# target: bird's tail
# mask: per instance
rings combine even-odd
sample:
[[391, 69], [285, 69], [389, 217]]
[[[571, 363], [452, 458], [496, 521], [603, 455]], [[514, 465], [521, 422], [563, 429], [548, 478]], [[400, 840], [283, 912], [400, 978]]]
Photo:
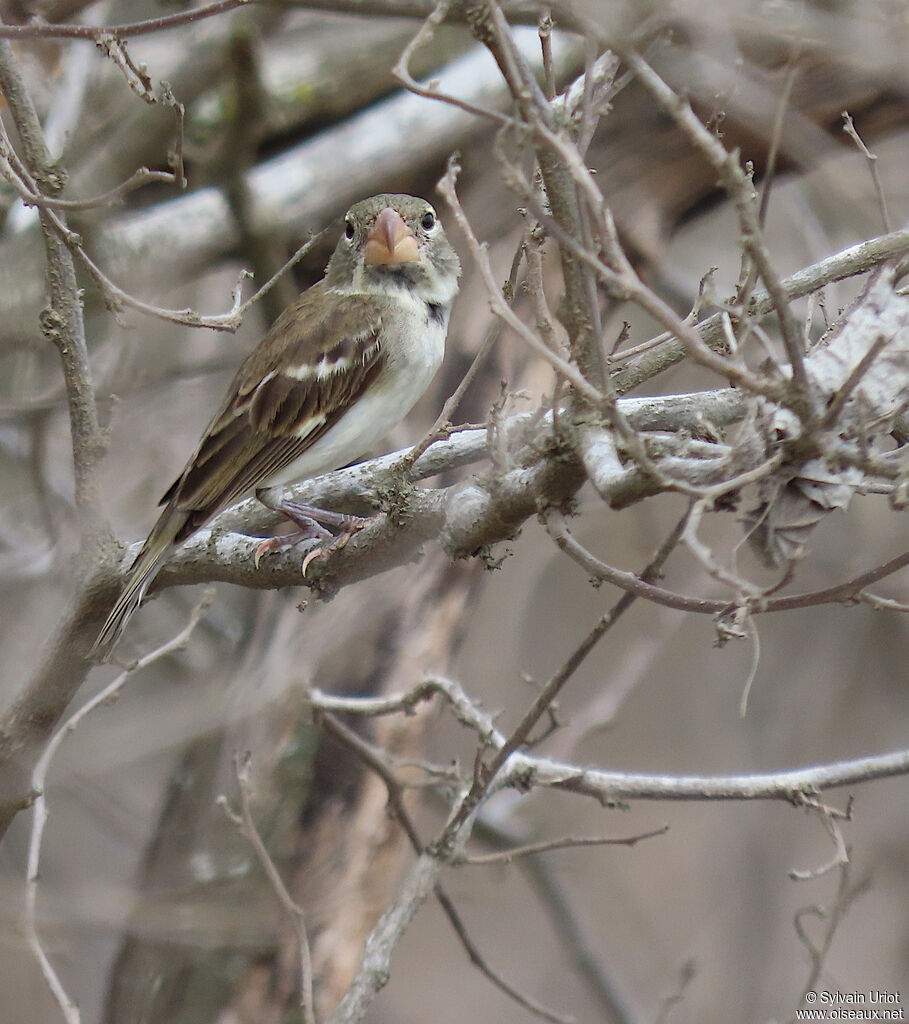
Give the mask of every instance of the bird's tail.
[[123, 633], [129, 620], [140, 605], [148, 588], [162, 567], [173, 546], [175, 538], [187, 520], [186, 514], [167, 507], [160, 517], [132, 565], [126, 584], [108, 616], [91, 650], [91, 655], [106, 660]]

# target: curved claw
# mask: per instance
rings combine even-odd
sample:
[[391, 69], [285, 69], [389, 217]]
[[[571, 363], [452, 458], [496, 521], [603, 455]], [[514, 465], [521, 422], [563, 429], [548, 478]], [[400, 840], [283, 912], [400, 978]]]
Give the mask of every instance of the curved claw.
[[256, 549], [254, 556], [254, 565], [256, 569], [258, 569], [261, 558], [265, 553], [273, 549], [273, 547], [270, 540], [266, 540], [259, 544]]
[[303, 577], [306, 577], [307, 569], [311, 562], [317, 558], [326, 554], [326, 553], [321, 545], [307, 553], [302, 562], [301, 570]]

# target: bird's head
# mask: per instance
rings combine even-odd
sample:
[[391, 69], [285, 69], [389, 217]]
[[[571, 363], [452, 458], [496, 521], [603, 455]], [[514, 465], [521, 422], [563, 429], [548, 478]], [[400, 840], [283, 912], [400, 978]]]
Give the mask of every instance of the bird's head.
[[448, 305], [456, 293], [460, 267], [457, 255], [451, 246], [433, 207], [423, 199], [403, 194], [383, 194], [361, 201], [351, 207], [344, 220], [344, 230], [326, 271], [326, 280], [330, 287], [357, 292], [390, 292], [407, 287], [425, 300]]

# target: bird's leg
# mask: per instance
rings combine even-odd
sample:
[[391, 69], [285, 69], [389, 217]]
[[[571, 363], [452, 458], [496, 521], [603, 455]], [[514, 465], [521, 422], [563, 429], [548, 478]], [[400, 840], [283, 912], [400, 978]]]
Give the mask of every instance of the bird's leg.
[[299, 524], [303, 521], [312, 522], [334, 529], [341, 533], [353, 534], [364, 528], [372, 519], [332, 511], [292, 500], [285, 500], [277, 510], [281, 512], [293, 521]]
[[[255, 557], [256, 566], [263, 554], [293, 546], [304, 540], [316, 539], [323, 542], [306, 554], [303, 564], [303, 575], [311, 561], [318, 557], [326, 557], [334, 551], [342, 549], [354, 534], [370, 523], [371, 519], [335, 512], [292, 500], [272, 499], [271, 488], [263, 488], [256, 491], [257, 499], [268, 508], [280, 513], [292, 521], [299, 528], [291, 533], [270, 538], [258, 546]], [[328, 527], [336, 530], [338, 534], [333, 534]]]

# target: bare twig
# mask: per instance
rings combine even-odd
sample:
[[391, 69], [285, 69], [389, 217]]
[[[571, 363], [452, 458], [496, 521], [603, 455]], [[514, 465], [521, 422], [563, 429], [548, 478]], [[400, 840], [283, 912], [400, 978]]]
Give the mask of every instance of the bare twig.
[[[574, 674], [598, 642], [633, 603], [636, 596], [626, 592], [613, 607], [608, 610], [557, 671], [540, 689], [538, 695], [511, 734], [487, 762], [480, 764], [471, 789], [447, 826], [446, 835], [451, 835], [485, 797], [496, 776], [514, 752], [527, 742], [531, 732], [565, 685]], [[680, 539], [688, 519], [687, 511], [657, 551], [641, 575], [645, 579], [655, 578]], [[547, 512], [543, 518], [546, 522]]]
[[[246, 303], [241, 303], [239, 283], [233, 294], [233, 307], [229, 313], [211, 317], [202, 316], [191, 309], [170, 310], [147, 303], [126, 292], [109, 279], [84, 249], [81, 237], [70, 229], [54, 207], [68, 208], [70, 204], [46, 203], [40, 200], [36, 179], [19, 160], [8, 141], [4, 140], [1, 154], [5, 159], [0, 171], [8, 170], [10, 178], [24, 200], [38, 206], [45, 233], [49, 231], [57, 235], [53, 240], [55, 246], [65, 245], [83, 264], [97, 284], [109, 306], [116, 311], [126, 306], [146, 314], [171, 322], [233, 332], [239, 328], [245, 309], [272, 286], [274, 278]], [[309, 241], [276, 276], [299, 259], [313, 241]], [[169, 180], [180, 181], [177, 175], [168, 175]], [[240, 280], [248, 276], [244, 270]], [[70, 254], [65, 256], [71, 262]], [[81, 305], [79, 311], [81, 325]]]
[[185, 106], [175, 96], [169, 83], [162, 81], [160, 85], [160, 100], [163, 105], [173, 110], [176, 130], [174, 146], [168, 155], [168, 162], [173, 172], [179, 188], [185, 190], [188, 183], [185, 176], [184, 157]]
[[525, 791], [528, 787], [547, 786], [594, 798], [608, 805], [622, 799], [681, 800], [775, 800], [801, 804], [802, 795], [909, 774], [909, 749], [852, 760], [751, 775], [706, 776], [648, 775], [580, 767], [569, 763], [538, 757], [519, 751], [511, 756], [498, 781], [500, 785]]
[[[593, 937], [586, 934], [568, 893], [550, 866], [550, 860], [542, 855], [534, 854], [520, 860], [519, 865], [529, 880], [554, 926], [559, 944], [563, 949], [567, 960], [589, 988], [603, 1012], [604, 1024], [634, 1024], [638, 1019], [622, 997], [604, 962], [603, 950]], [[516, 829], [503, 825], [501, 820], [491, 821], [489, 815], [478, 818], [475, 834], [478, 839], [505, 847], [515, 844], [521, 838]]]
[[525, 993], [518, 990], [490, 968], [476, 946], [446, 893], [436, 885], [436, 897], [449, 918], [471, 961], [493, 984], [519, 1005], [541, 1019], [549, 1021], [553, 1024], [575, 1024], [576, 1018], [572, 1016], [558, 1013], [546, 1007]]
[[505, 300], [501, 288], [496, 282], [485, 246], [480, 244], [459, 202], [455, 187], [459, 167], [455, 159], [450, 159], [447, 173], [436, 186], [449, 205], [459, 226], [464, 234], [485, 284], [492, 312], [499, 317], [521, 337], [527, 344], [591, 402], [598, 405], [603, 399], [601, 393], [587, 381], [575, 364], [568, 362], [548, 347], [538, 334], [520, 320]]
[[769, 203], [776, 170], [776, 166], [783, 128], [792, 92], [798, 72], [799, 51], [797, 47], [791, 54], [784, 71], [784, 79], [770, 140], [761, 192], [758, 220], [761, 227], [765, 227]]
[[[49, 225], [58, 233], [60, 239], [80, 260], [95, 281], [109, 305], [115, 310], [128, 307], [140, 312], [166, 321], [194, 327], [202, 327], [234, 333], [241, 326], [245, 312], [268, 292], [285, 272], [296, 264], [323, 235], [324, 231], [310, 237], [284, 265], [259, 289], [245, 302], [241, 301], [241, 283], [249, 274], [244, 270], [233, 292], [233, 305], [228, 313], [210, 316], [202, 315], [191, 309], [173, 310], [153, 305], [137, 298], [119, 287], [101, 270], [83, 247], [81, 238], [69, 230], [54, 210], [47, 208], [44, 212]], [[27, 189], [31, 189], [32, 183], [26, 179], [22, 182]], [[170, 180], [181, 181], [179, 175], [172, 175]]]
[[107, 26], [96, 26], [76, 24], [51, 24], [36, 20], [23, 25], [8, 26], [0, 24], [0, 39], [41, 38], [83, 40], [97, 42], [106, 35], [122, 39], [148, 34], [179, 27], [222, 14], [251, 2], [251, 0], [217, 0], [212, 3], [175, 14], [136, 22]]
[[538, 26], [538, 33], [540, 40], [543, 59], [543, 69], [545, 85], [545, 93], [547, 100], [552, 101], [556, 94], [556, 86], [552, 63], [552, 29], [553, 25], [552, 12], [549, 7], [542, 5], [540, 11]]
[[[546, 230], [567, 250], [594, 270], [614, 299], [634, 302], [658, 321], [681, 346], [680, 359], [686, 354], [696, 362], [753, 393], [776, 399], [780, 397], [780, 384], [750, 371], [740, 360], [734, 361], [721, 355], [705, 342], [697, 326], [677, 314], [668, 303], [641, 282], [617, 241], [611, 217], [604, 211], [607, 236], [611, 236], [610, 256], [616, 266], [609, 266], [590, 249], [563, 228], [543, 209], [533, 191], [525, 185], [521, 189], [522, 197]], [[618, 385], [619, 376], [612, 382], [617, 392], [628, 389]], [[578, 168], [578, 174], [589, 176], [587, 168]], [[552, 140], [562, 146], [566, 145], [553, 135]], [[566, 146], [565, 153], [572, 152]]]
[[463, 725], [476, 731], [484, 745], [499, 745], [504, 739], [495, 726], [492, 717], [483, 712], [456, 681], [437, 675], [429, 678], [403, 694], [386, 697], [338, 697], [326, 694], [315, 688], [310, 689], [310, 698], [314, 706], [324, 711], [334, 711], [371, 717], [399, 713], [412, 714], [419, 704], [439, 695], [445, 699], [457, 720]]
[[[851, 885], [849, 862], [845, 862], [840, 865], [837, 893], [832, 907], [828, 908], [816, 905], [802, 908], [796, 913], [794, 920], [795, 931], [811, 959], [811, 970], [798, 1002], [799, 1009], [804, 1006], [807, 993], [814, 990], [820, 982], [824, 965], [836, 933], [846, 914], [854, 901], [870, 888], [871, 880], [867, 877]], [[816, 943], [806, 932], [802, 919], [810, 915], [827, 923], [820, 944]], [[794, 1022], [798, 1017], [794, 1016], [789, 1019]]]
[[427, 853], [419, 857], [404, 879], [395, 897], [369, 935], [353, 980], [342, 1000], [327, 1019], [326, 1024], [355, 1024], [363, 1018], [372, 1002], [387, 981], [392, 954], [419, 909], [432, 894], [442, 866], [438, 859]]
[[[833, 255], [782, 280], [781, 285], [788, 299], [792, 300], [818, 291], [828, 284], [866, 272], [886, 261], [904, 255], [909, 249], [909, 227], [899, 231], [860, 243]], [[680, 362], [690, 351], [682, 341], [673, 338], [656, 347], [653, 351], [634, 358], [629, 365], [616, 373], [613, 378], [616, 391], [621, 395]], [[724, 348], [726, 343], [723, 334], [723, 313], [716, 313], [696, 326], [695, 331], [710, 348]], [[746, 315], [753, 319], [762, 316], [773, 310], [773, 299], [767, 291], [758, 291], [752, 297]], [[752, 391], [754, 386], [744, 385]]]
[[880, 610], [891, 610], [903, 613], [909, 613], [909, 604], [880, 596], [872, 594], [866, 591], [863, 591], [857, 595], [859, 600], [873, 608]]
[[389, 763], [390, 758], [384, 751], [370, 743], [347, 726], [331, 712], [323, 711], [321, 718], [322, 725], [330, 736], [351, 751], [373, 771], [379, 776], [385, 786], [391, 811], [403, 828], [414, 851], [418, 855], [423, 852], [424, 846], [411, 816], [404, 801], [404, 787], [395, 774], [393, 766]]
[[[328, 732], [351, 750], [378, 775], [385, 785], [394, 815], [402, 825], [414, 850], [419, 857], [425, 850], [403, 799], [403, 787], [390, 766], [386, 755], [364, 740], [330, 713], [324, 713], [322, 720]], [[492, 969], [473, 941], [461, 917], [438, 879], [433, 886], [433, 892], [471, 961], [489, 981], [520, 1005], [535, 1015], [554, 1024], [573, 1024], [574, 1018], [559, 1014], [547, 1008], [513, 986]], [[441, 692], [452, 689], [443, 686]]]
[[845, 812], [824, 803], [809, 793], [802, 796], [802, 805], [817, 813], [834, 845], [834, 856], [825, 864], [809, 870], [790, 870], [789, 877], [795, 881], [813, 880], [849, 863], [849, 855], [839, 822], [840, 820], [851, 821], [853, 802], [850, 796]]
[[[909, 773], [909, 750], [898, 750], [890, 753], [775, 772], [727, 776], [697, 776], [653, 775], [586, 768], [561, 761], [517, 751], [511, 754], [499, 780], [500, 784], [524, 789], [537, 785], [556, 787], [609, 802], [618, 799], [693, 800], [782, 800], [802, 806], [804, 794], [812, 795], [825, 790], [860, 784]], [[485, 745], [500, 750], [508, 740], [495, 726], [490, 716], [478, 709], [453, 682], [434, 676], [411, 694], [388, 698], [332, 698], [321, 694], [317, 699], [328, 707], [355, 713], [360, 705], [366, 714], [392, 713], [405, 706], [420, 692], [423, 700], [430, 689], [451, 697], [456, 716], [462, 724], [477, 731]], [[464, 832], [458, 832], [459, 845], [466, 838]], [[457, 858], [461, 852], [455, 851], [450, 855]], [[384, 709], [376, 701], [387, 702]]]
[[51, 738], [32, 772], [32, 787], [36, 795], [29, 844], [26, 883], [24, 923], [29, 945], [38, 961], [44, 977], [68, 1024], [79, 1024], [81, 1017], [77, 1006], [68, 995], [44, 950], [37, 932], [36, 906], [43, 838], [48, 816], [46, 793], [48, 773], [52, 762], [63, 740], [79, 726], [83, 720], [97, 708], [113, 701], [131, 678], [146, 667], [183, 648], [214, 598], [214, 592], [209, 589], [193, 610], [185, 627], [173, 638], [137, 660], [70, 716]]
[[843, 130], [855, 143], [860, 152], [864, 155], [869, 167], [878, 201], [884, 231], [889, 232], [893, 229], [885, 195], [877, 164], [878, 156], [869, 150], [861, 138], [848, 111], [843, 111], [841, 115], [843, 119]]
[[157, 103], [151, 79], [144, 68], [137, 66], [130, 56], [128, 49], [123, 39], [114, 34], [102, 33], [97, 36], [96, 45], [122, 72], [129, 88], [141, 99], [149, 105], [153, 105]]
[[791, 399], [794, 409], [807, 424], [814, 418], [810, 385], [805, 368], [801, 329], [790, 308], [785, 290], [766, 249], [760, 228], [751, 181], [740, 165], [736, 155], [727, 151], [722, 144], [698, 119], [687, 102], [682, 101], [645, 60], [634, 50], [623, 51], [623, 57], [658, 103], [695, 144], [719, 174], [721, 182], [733, 201], [738, 213], [743, 244], [754, 262], [771, 298], [779, 320], [781, 335], [791, 367], [795, 392]]
[[16, 188], [25, 205], [30, 206], [67, 210], [83, 210], [110, 205], [120, 202], [130, 193], [150, 183], [156, 182], [168, 184], [173, 184], [178, 181], [172, 172], [150, 170], [146, 167], [141, 167], [119, 185], [99, 195], [84, 199], [66, 199], [44, 196], [29, 191], [19, 179], [11, 174], [3, 174]]
[[225, 796], [219, 797], [218, 802], [251, 844], [272, 888], [294, 925], [300, 963], [300, 1003], [303, 1014], [304, 1024], [315, 1024], [313, 988], [313, 968], [303, 908], [294, 900], [287, 888], [276, 865], [271, 857], [257, 828], [252, 814], [251, 801], [252, 797], [251, 760], [248, 756], [235, 758], [235, 767], [241, 802], [241, 811], [239, 815], [231, 809]]
[[[729, 601], [701, 598], [679, 594], [639, 579], [636, 574], [616, 569], [599, 560], [583, 547], [570, 532], [563, 518], [551, 512], [546, 521], [547, 530], [561, 549], [580, 565], [589, 575], [667, 607], [700, 614], [722, 614], [730, 609]], [[749, 600], [749, 609], [754, 614], [783, 611], [829, 603], [844, 603], [855, 599], [865, 587], [909, 566], [909, 551], [841, 583], [814, 591], [792, 595], [768, 598], [760, 594], [753, 602]]]
[[419, 30], [405, 48], [391, 72], [393, 77], [410, 91], [422, 97], [443, 102], [472, 115], [488, 119], [501, 125], [513, 123], [513, 119], [498, 111], [472, 103], [454, 95], [440, 90], [437, 82], [433, 80], [424, 86], [412, 76], [409, 66], [415, 52], [431, 40], [437, 27], [443, 23], [448, 15], [451, 5], [451, 0], [438, 0]]
[[669, 830], [669, 825], [623, 838], [601, 837], [577, 837], [567, 836], [558, 839], [525, 844], [488, 854], [479, 854], [467, 855], [452, 862], [456, 865], [481, 866], [501, 863], [510, 864], [517, 858], [557, 850], [609, 845], [633, 846], [644, 840], [666, 834]]

